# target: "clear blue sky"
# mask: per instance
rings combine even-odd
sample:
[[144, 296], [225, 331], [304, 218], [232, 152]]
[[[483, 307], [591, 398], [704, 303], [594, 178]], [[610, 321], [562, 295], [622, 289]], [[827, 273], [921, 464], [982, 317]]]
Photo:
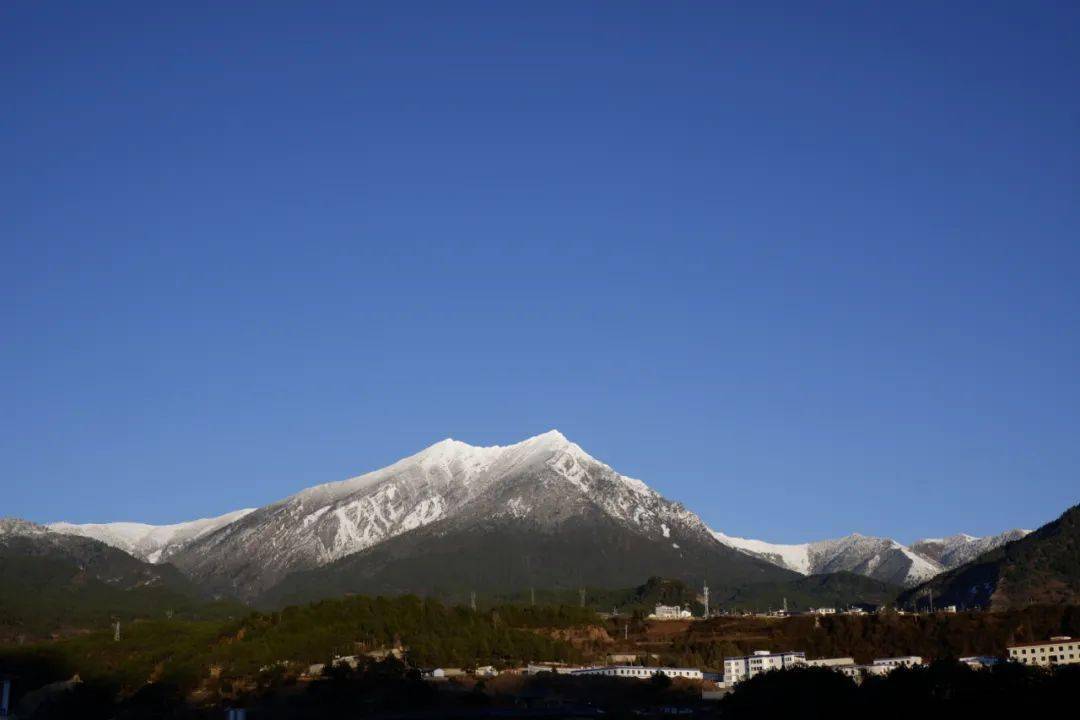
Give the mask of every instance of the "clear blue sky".
[[306, 486], [360, 474], [449, 436], [477, 444], [505, 444], [556, 427], [597, 457], [685, 503], [725, 532], [794, 542], [859, 531], [901, 538], [1038, 526], [1080, 499], [1080, 9], [1074, 2], [635, 3], [546, 2], [218, 3], [6, 2], [0, 9], [0, 243], [0, 392], [0, 513], [44, 521], [178, 521], [273, 501]]

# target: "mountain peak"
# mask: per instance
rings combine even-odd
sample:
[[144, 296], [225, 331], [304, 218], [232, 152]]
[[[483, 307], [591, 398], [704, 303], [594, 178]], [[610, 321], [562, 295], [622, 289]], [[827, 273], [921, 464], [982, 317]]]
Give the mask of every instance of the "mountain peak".
[[565, 443], [569, 441], [558, 429], [552, 429], [528, 439], [524, 442], [534, 441], [548, 443]]
[[550, 446], [557, 447], [572, 444], [557, 428], [509, 445], [493, 445], [489, 446], [475, 445], [450, 437], [435, 443], [424, 450], [419, 454], [427, 454], [433, 451], [496, 451], [516, 448], [528, 445], [539, 446]]

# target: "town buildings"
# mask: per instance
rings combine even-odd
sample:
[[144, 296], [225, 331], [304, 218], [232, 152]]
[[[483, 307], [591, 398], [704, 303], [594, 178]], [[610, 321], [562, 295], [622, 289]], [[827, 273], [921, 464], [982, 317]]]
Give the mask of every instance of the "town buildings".
[[809, 667], [820, 667], [835, 668], [852, 665], [856, 665], [854, 659], [850, 657], [837, 657], [835, 658], [823, 658], [808, 660], [804, 663]]
[[649, 615], [649, 619], [666, 620], [684, 619], [692, 617], [692, 613], [688, 609], [684, 609], [677, 605], [669, 606], [657, 604], [653, 613]]
[[571, 666], [565, 663], [549, 662], [543, 662], [539, 663], [530, 663], [524, 670], [524, 675], [535, 675], [541, 673], [550, 672], [557, 674], [571, 674], [584, 668], [580, 666]]
[[694, 680], [700, 680], [704, 678], [701, 669], [693, 668], [645, 667], [639, 666], [617, 665], [615, 666], [603, 666], [591, 667], [574, 670], [571, 674], [576, 675], [600, 675], [614, 677], [645, 679], [649, 679], [658, 674], [662, 674], [672, 678], [682, 678]]
[[791, 651], [787, 652], [773, 653], [769, 651], [755, 651], [752, 655], [739, 657], [725, 658], [724, 663], [724, 684], [730, 687], [759, 673], [779, 669], [784, 669], [805, 664], [805, 653]]
[[1012, 645], [1007, 647], [1009, 659], [1018, 662], [1030, 665], [1047, 666], [1078, 663], [1080, 659], [1080, 641], [1067, 636], [1054, 636], [1047, 641]]
[[891, 670], [900, 667], [913, 667], [923, 665], [923, 660], [921, 656], [904, 656], [900, 657], [875, 659], [873, 665], [886, 667]]

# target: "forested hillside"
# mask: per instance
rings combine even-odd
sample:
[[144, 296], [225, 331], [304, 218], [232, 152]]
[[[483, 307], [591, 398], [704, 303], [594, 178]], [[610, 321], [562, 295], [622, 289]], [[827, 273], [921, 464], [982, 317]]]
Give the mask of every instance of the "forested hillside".
[[1020, 539], [985, 553], [973, 561], [938, 576], [930, 581], [903, 594], [901, 603], [927, 606], [932, 592], [936, 605], [956, 604], [962, 607], [987, 607], [999, 610], [1023, 607], [1034, 604], [1080, 604], [1080, 504], [1069, 509], [1056, 520]]

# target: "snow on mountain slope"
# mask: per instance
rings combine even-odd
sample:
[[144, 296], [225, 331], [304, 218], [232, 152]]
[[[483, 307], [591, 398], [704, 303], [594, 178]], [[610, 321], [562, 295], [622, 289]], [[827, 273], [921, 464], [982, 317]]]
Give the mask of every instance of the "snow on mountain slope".
[[448, 438], [387, 467], [346, 480], [310, 487], [269, 506], [165, 527], [134, 523], [87, 524], [53, 523], [52, 531], [94, 538], [151, 562], [172, 561], [198, 580], [210, 582], [217, 590], [251, 597], [293, 571], [324, 566], [414, 530], [453, 519], [455, 532], [493, 518], [507, 519], [547, 532], [572, 518], [598, 517], [593, 510], [650, 539], [677, 549], [682, 542], [701, 543], [715, 549], [717, 542], [742, 554], [803, 575], [848, 571], [899, 585], [912, 586], [1016, 536], [1017, 530], [987, 539], [963, 536], [921, 541], [910, 549], [890, 539], [855, 534], [836, 539], [796, 544], [780, 544], [731, 536], [708, 529], [696, 514], [664, 498], [641, 481], [626, 477], [588, 454], [555, 430], [509, 446], [477, 447]]
[[921, 556], [893, 540], [854, 534], [837, 539], [798, 544], [777, 544], [756, 540], [728, 536], [719, 532], [711, 531], [717, 540], [729, 546], [805, 575], [848, 571], [898, 585], [913, 586], [941, 572], [941, 566], [931, 559]]
[[931, 538], [919, 540], [911, 545], [912, 550], [922, 556], [941, 564], [945, 569], [951, 569], [971, 561], [980, 555], [1006, 543], [1021, 539], [1032, 531], [1023, 529], [1014, 529], [993, 536], [977, 537], [961, 533], [944, 538]]
[[593, 507], [637, 532], [674, 546], [671, 532], [691, 533], [710, 544], [714, 542], [700, 519], [680, 505], [667, 500], [641, 482], [618, 474], [554, 430], [510, 446], [476, 447], [449, 438], [382, 469], [352, 479], [309, 488], [279, 502], [260, 509], [186, 547], [172, 559], [195, 577], [216, 583], [219, 590], [251, 596], [295, 570], [319, 567], [412, 530], [453, 517], [478, 522], [495, 517], [511, 518], [548, 529]]
[[770, 561], [777, 565], [806, 575], [813, 574], [810, 557], [810, 549], [811, 543], [793, 544], [779, 544], [756, 540], [729, 536], [717, 531], [711, 531], [714, 537], [720, 542], [724, 544]]
[[58, 533], [82, 536], [98, 540], [128, 553], [138, 558], [152, 563], [163, 562], [186, 545], [239, 519], [250, 513], [254, 509], [243, 509], [215, 517], [168, 525], [154, 525], [131, 522], [117, 522], [97, 524], [78, 524], [59, 522], [48, 524], [48, 529]]

